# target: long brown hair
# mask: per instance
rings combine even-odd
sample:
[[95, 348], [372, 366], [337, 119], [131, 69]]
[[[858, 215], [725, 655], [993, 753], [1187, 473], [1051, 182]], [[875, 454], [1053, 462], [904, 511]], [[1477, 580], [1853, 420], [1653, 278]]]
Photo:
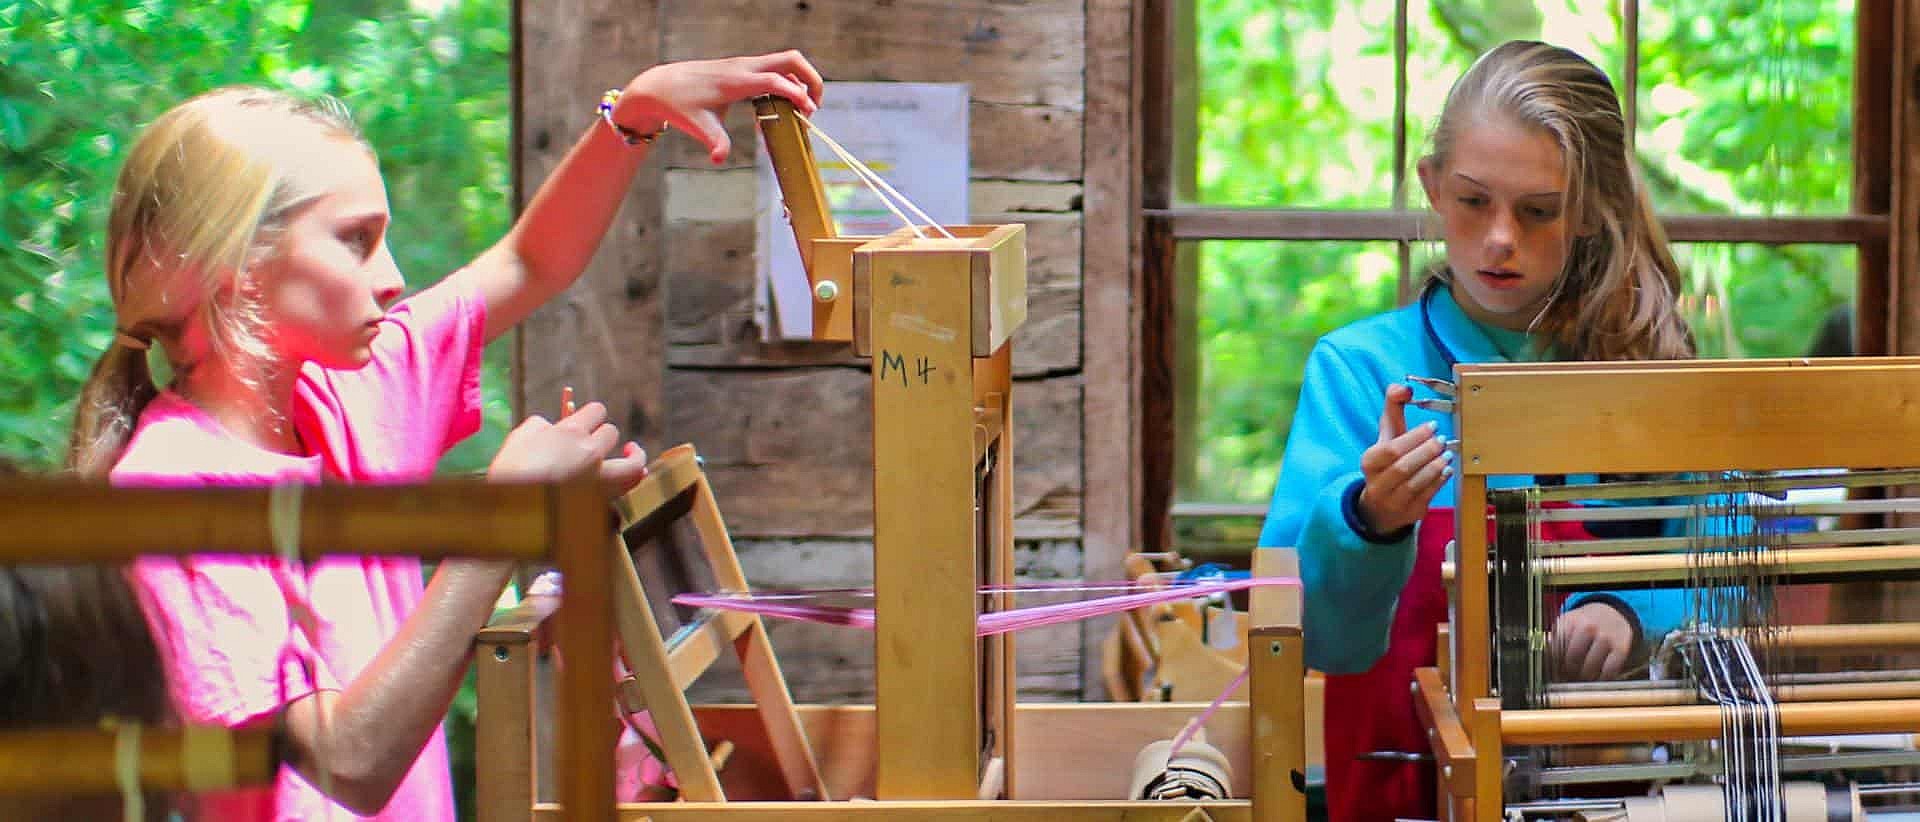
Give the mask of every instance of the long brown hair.
[[1511, 40], [1485, 53], [1451, 88], [1434, 132], [1431, 161], [1442, 168], [1463, 125], [1491, 116], [1501, 116], [1551, 135], [1563, 153], [1568, 179], [1565, 210], [1574, 234], [1561, 280], [1533, 330], [1546, 337], [1558, 357], [1573, 360], [1685, 359], [1695, 354], [1691, 334], [1677, 304], [1681, 277], [1635, 164], [1628, 155], [1624, 119], [1615, 90], [1604, 72], [1573, 51], [1539, 42]]
[[289, 216], [316, 195], [308, 170], [289, 168], [278, 148], [292, 141], [322, 137], [361, 138], [344, 107], [328, 98], [305, 100], [260, 88], [234, 87], [210, 92], [175, 106], [150, 124], [135, 142], [118, 176], [108, 223], [106, 271], [118, 335], [96, 363], [78, 401], [66, 466], [84, 477], [104, 477], [122, 453], [142, 410], [158, 393], [147, 358], [150, 352], [127, 342], [154, 343], [177, 373], [192, 367], [180, 341], [188, 323], [201, 323], [214, 350], [229, 362], [266, 361], [257, 314], [249, 289], [230, 287], [247, 267], [271, 252]]

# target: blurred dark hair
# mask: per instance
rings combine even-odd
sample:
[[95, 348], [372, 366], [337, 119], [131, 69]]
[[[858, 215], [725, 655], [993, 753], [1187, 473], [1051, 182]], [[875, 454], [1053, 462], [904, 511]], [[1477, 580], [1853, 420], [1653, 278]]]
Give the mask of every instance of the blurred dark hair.
[[[108, 715], [152, 725], [167, 722], [171, 715], [167, 685], [159, 654], [129, 579], [121, 566], [0, 566], [0, 729], [95, 725]], [[54, 814], [91, 819], [108, 812], [117, 819], [118, 796], [94, 798], [0, 799], [0, 813], [14, 819], [24, 812], [48, 819]], [[16, 480], [24, 474], [0, 456], [0, 482]], [[164, 819], [165, 798], [149, 797], [150, 816]]]

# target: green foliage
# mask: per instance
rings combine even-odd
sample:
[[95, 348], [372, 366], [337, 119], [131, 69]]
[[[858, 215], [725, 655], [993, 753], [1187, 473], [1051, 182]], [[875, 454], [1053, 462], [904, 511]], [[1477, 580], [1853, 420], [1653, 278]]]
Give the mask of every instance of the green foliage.
[[[349, 105], [378, 154], [394, 211], [390, 245], [412, 289], [426, 286], [462, 265], [504, 232], [510, 219], [510, 4], [499, 0], [217, 0], [148, 0], [134, 4], [0, 0], [0, 307], [0, 453], [36, 469], [60, 465], [74, 397], [112, 332], [112, 310], [102, 273], [107, 209], [119, 163], [139, 128], [178, 101], [219, 86], [242, 83], [338, 96]], [[484, 428], [443, 460], [443, 471], [483, 469], [508, 428], [507, 345], [489, 349], [483, 372]], [[465, 816], [471, 817], [473, 696], [470, 678], [451, 709], [448, 733], [458, 796]]]
[[[242, 83], [339, 96], [352, 108], [380, 157], [394, 211], [392, 248], [412, 288], [426, 285], [458, 267], [504, 231], [511, 214], [507, 144], [510, 112], [508, 3], [491, 0], [434, 3], [399, 0], [354, 0], [350, 2], [155, 0], [123, 5], [54, 0], [0, 0], [0, 212], [0, 330], [0, 451], [38, 469], [58, 467], [77, 390], [111, 335], [112, 312], [102, 272], [107, 208], [119, 162], [141, 126], [178, 101], [219, 86]], [[448, 470], [478, 470], [501, 439], [509, 414], [504, 388], [506, 350], [497, 346], [486, 361], [486, 430], [448, 458]]]
[[[1705, 0], [1684, 4], [1642, 4], [1637, 152], [1661, 213], [1801, 214], [1845, 211], [1850, 197], [1853, 7], [1816, 0]], [[1204, 204], [1326, 209], [1380, 209], [1394, 206], [1392, 0], [1197, 0], [1197, 151], [1194, 199]], [[1392, 243], [1207, 242], [1197, 248], [1200, 276], [1196, 354], [1201, 370], [1190, 487], [1178, 490], [1185, 500], [1265, 502], [1277, 474], [1307, 353], [1321, 334], [1394, 305], [1397, 283], [1440, 254], [1436, 243], [1416, 243], [1405, 275]], [[1856, 267], [1850, 246], [1676, 246], [1686, 276], [1686, 307], [1705, 356], [1790, 356], [1803, 354], [1825, 317], [1851, 299]], [[1586, 54], [1621, 84], [1624, 62], [1618, 3], [1611, 0], [1417, 0], [1410, 4], [1407, 113], [1409, 155], [1402, 197], [1412, 209], [1425, 204], [1412, 170], [1451, 83], [1485, 49], [1511, 38], [1546, 39]]]

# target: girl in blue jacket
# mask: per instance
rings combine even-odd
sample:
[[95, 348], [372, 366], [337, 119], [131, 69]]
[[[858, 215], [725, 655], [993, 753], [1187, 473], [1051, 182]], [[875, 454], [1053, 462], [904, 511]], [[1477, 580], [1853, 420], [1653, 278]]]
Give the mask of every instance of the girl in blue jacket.
[[[1693, 354], [1690, 333], [1676, 307], [1679, 273], [1628, 153], [1621, 105], [1605, 73], [1572, 51], [1536, 42], [1507, 42], [1484, 55], [1454, 84], [1435, 128], [1433, 150], [1417, 164], [1421, 183], [1443, 227], [1445, 257], [1412, 305], [1344, 327], [1321, 338], [1311, 354], [1261, 545], [1297, 548], [1304, 582], [1307, 663], [1318, 670], [1372, 679], [1328, 682], [1329, 717], [1345, 686], [1363, 684], [1380, 697], [1406, 702], [1412, 666], [1432, 664], [1433, 623], [1446, 620], [1436, 557], [1445, 535], [1417, 535], [1434, 498], [1452, 499], [1451, 417], [1412, 409], [1408, 375], [1451, 380], [1455, 363], [1549, 360], [1594, 361], [1686, 358]], [[1426, 750], [1411, 713], [1376, 705], [1372, 729], [1328, 723], [1328, 792], [1332, 818], [1346, 820], [1431, 815], [1431, 770], [1380, 763], [1382, 773], [1359, 773], [1347, 750]], [[1685, 607], [1679, 591], [1588, 595], [1571, 601], [1554, 625], [1551, 651], [1564, 677], [1614, 678], [1679, 621]], [[1528, 476], [1491, 482], [1496, 487], [1533, 483]]]

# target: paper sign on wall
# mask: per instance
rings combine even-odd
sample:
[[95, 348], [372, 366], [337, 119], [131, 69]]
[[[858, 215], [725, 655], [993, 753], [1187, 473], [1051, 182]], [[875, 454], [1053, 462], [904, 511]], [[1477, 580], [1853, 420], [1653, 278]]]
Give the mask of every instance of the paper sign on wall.
[[[828, 82], [820, 110], [809, 119], [941, 225], [968, 221], [968, 85], [960, 84]], [[766, 150], [757, 154], [758, 225], [755, 318], [765, 341], [811, 339], [811, 293]], [[812, 135], [813, 151], [838, 234], [845, 235], [883, 235], [904, 225], [817, 135]]]

